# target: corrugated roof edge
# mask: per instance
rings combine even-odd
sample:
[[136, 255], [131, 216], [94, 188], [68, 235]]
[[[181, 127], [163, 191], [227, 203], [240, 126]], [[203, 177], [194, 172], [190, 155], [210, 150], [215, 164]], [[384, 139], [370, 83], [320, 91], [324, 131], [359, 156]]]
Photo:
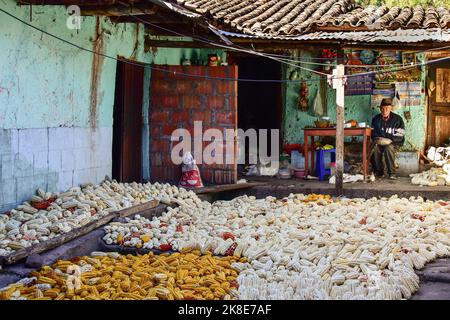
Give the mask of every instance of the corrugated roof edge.
[[260, 39], [275, 40], [288, 40], [301, 41], [324, 40], [330, 39], [339, 40], [344, 40], [362, 42], [388, 42], [409, 43], [413, 43], [425, 41], [429, 41], [450, 42], [450, 30], [434, 29], [421, 29], [407, 30], [402, 29], [398, 30], [367, 31], [343, 32], [329, 32], [319, 31], [297, 36], [274, 36], [260, 35], [262, 36], [244, 34], [219, 30], [225, 37], [236, 38]]

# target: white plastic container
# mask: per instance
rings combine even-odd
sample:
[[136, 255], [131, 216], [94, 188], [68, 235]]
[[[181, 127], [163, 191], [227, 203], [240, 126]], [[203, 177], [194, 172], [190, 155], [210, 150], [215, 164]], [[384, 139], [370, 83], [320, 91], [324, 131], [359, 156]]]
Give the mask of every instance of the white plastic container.
[[297, 150], [293, 150], [291, 153], [291, 163], [292, 167], [299, 169], [304, 169], [305, 165], [305, 159], [303, 155]]

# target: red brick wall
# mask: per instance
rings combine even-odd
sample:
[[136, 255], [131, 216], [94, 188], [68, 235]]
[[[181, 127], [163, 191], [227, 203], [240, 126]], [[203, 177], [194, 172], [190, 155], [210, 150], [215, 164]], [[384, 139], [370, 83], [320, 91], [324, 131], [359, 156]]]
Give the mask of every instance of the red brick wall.
[[[206, 67], [202, 66], [165, 66], [157, 65], [157, 69], [164, 69], [171, 72], [152, 70], [150, 98], [150, 164], [152, 181], [164, 181], [178, 183], [181, 173], [181, 166], [173, 164], [170, 158], [170, 152], [173, 146], [179, 142], [170, 142], [171, 133], [177, 128], [184, 128], [189, 130], [194, 140], [194, 121], [203, 121], [203, 132], [209, 128], [216, 128], [222, 131], [225, 137], [225, 129], [237, 129], [237, 81], [217, 80], [210, 80], [200, 77], [188, 77], [176, 74], [178, 72], [220, 78], [237, 78], [237, 66]], [[215, 184], [235, 183], [237, 179], [237, 169], [236, 164], [215, 164], [211, 165], [201, 164], [199, 168], [204, 183]], [[233, 150], [224, 150], [223, 154], [224, 160], [227, 152], [233, 152]], [[236, 144], [233, 156], [236, 160]], [[204, 147], [210, 142], [203, 142]], [[195, 144], [192, 139], [192, 149]], [[194, 154], [194, 150], [190, 151]]]

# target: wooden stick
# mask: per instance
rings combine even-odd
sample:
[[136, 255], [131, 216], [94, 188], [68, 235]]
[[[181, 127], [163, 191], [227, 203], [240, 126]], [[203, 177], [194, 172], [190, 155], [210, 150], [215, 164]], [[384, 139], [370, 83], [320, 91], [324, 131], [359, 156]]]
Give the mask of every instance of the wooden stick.
[[338, 78], [333, 80], [333, 88], [336, 89], [336, 179], [335, 183], [336, 191], [336, 195], [339, 196], [343, 195], [343, 183], [344, 161], [344, 124], [345, 120], [344, 113], [345, 93], [344, 80], [345, 70], [344, 65], [340, 64], [336, 68], [333, 72], [333, 76]]
[[60, 235], [56, 237], [51, 239], [26, 248], [18, 250], [11, 254], [7, 256], [0, 256], [0, 265], [8, 265], [13, 264], [20, 260], [25, 258], [33, 254], [41, 253], [49, 250], [59, 246], [65, 243], [88, 233], [108, 223], [116, 217], [116, 213], [112, 212], [106, 216], [99, 219], [91, 222], [81, 227]]

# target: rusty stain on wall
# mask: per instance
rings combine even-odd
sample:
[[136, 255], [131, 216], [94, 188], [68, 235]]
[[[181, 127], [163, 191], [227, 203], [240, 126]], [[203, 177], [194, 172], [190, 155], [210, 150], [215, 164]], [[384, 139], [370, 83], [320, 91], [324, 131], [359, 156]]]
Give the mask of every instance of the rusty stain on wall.
[[158, 51], [158, 48], [156, 47], [151, 46], [151, 40], [149, 35], [145, 35], [144, 38], [144, 52], [147, 53], [151, 52], [153, 54], [151, 55], [156, 55]]
[[136, 24], [135, 33], [135, 42], [132, 54], [131, 53], [130, 59], [135, 60], [136, 60], [136, 56], [138, 52], [138, 49], [140, 44], [139, 40], [139, 36], [140, 32], [139, 33], [140, 27], [139, 29], [139, 24]]
[[[92, 128], [95, 128], [97, 125], [97, 117], [98, 89], [100, 80], [101, 70], [102, 65], [104, 58], [102, 55], [97, 54], [93, 54], [93, 58], [91, 76], [91, 93], [90, 100], [89, 121]], [[101, 28], [101, 24], [100, 17], [96, 17], [96, 25], [94, 43], [93, 48], [94, 52], [103, 53], [103, 38]]]

